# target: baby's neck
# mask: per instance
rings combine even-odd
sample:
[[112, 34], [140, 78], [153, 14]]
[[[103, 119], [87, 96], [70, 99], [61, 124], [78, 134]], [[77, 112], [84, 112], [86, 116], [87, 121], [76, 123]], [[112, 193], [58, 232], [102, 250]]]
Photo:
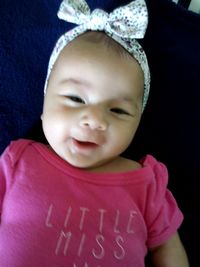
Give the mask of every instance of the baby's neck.
[[139, 169], [143, 166], [137, 162], [120, 156], [116, 158], [111, 160], [108, 162], [96, 167], [88, 168], [87, 170], [91, 172], [99, 173], [108, 172], [125, 172], [134, 170]]

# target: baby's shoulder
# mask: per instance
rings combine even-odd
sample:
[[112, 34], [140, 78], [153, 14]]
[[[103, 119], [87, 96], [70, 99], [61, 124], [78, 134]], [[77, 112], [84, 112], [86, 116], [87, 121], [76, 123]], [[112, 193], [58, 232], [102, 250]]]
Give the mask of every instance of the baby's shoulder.
[[29, 145], [30, 145], [35, 141], [30, 140], [20, 139], [19, 140], [15, 140], [10, 142], [10, 143], [1, 156], [3, 158], [9, 158], [9, 160], [13, 167], [16, 164], [21, 157], [23, 153]]

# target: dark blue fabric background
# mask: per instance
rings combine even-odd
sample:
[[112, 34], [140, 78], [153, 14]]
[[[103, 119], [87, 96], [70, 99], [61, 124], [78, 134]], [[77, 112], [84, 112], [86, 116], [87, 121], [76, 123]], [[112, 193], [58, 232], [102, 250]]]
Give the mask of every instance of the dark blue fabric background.
[[[180, 230], [181, 237], [188, 253], [192, 267], [198, 266], [199, 262], [198, 251], [200, 236], [200, 211], [199, 207], [200, 199], [200, 177], [199, 164], [200, 158], [199, 154], [200, 146], [200, 113], [199, 109], [200, 103], [200, 16], [174, 4], [169, 0], [147, 0], [149, 12], [149, 24], [146, 36], [142, 43], [148, 55], [152, 76], [152, 81], [150, 98], [140, 127], [133, 143], [126, 153], [130, 157], [139, 158], [147, 153], [151, 153], [167, 165], [170, 173], [170, 180], [169, 185], [185, 215], [185, 220]], [[54, 44], [58, 37], [72, 26], [58, 19], [56, 15], [61, 0], [36, 0], [32, 1], [22, 0], [18, 1], [8, 0], [0, 0], [0, 154], [11, 140], [26, 137], [41, 140], [41, 135], [39, 119], [42, 110], [43, 94], [43, 87], [46, 74], [48, 59]], [[109, 0], [99, 1], [88, 1], [91, 8], [101, 7], [108, 11], [119, 5], [125, 4], [130, 1], [113, 1]]]

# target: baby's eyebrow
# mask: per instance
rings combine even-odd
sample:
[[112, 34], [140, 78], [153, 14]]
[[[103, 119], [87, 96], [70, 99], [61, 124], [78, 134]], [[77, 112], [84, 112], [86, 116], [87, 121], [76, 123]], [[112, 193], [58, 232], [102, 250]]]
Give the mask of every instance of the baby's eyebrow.
[[64, 83], [71, 83], [79, 85], [86, 87], [91, 87], [91, 84], [86, 80], [78, 78], [66, 78], [68, 79], [65, 79], [61, 82]]
[[118, 102], [123, 101], [124, 101], [130, 104], [133, 104], [134, 102], [134, 98], [130, 96], [120, 96], [113, 99], [114, 100]]
[[132, 104], [134, 101], [135, 100], [131, 97], [123, 97], [123, 100]]

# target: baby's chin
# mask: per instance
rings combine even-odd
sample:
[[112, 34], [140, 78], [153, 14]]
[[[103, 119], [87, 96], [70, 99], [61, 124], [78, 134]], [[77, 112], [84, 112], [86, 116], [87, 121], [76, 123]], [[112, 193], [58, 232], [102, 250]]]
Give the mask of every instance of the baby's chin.
[[62, 150], [59, 151], [49, 145], [48, 148], [55, 153], [66, 162], [72, 166], [76, 168], [82, 169], [93, 172], [101, 172], [107, 170], [109, 170], [110, 165], [114, 165], [111, 163], [116, 161], [114, 160], [119, 157], [118, 156], [108, 157], [99, 156], [92, 153], [79, 153], [76, 151], [70, 149]]

